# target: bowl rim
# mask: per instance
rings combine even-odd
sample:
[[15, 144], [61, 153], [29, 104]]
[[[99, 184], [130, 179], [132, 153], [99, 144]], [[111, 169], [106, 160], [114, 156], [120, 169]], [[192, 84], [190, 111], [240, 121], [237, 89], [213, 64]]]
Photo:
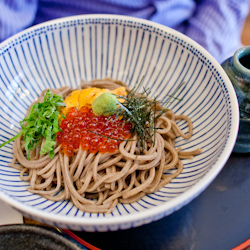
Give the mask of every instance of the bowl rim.
[[[125, 21], [130, 21], [137, 24], [145, 24], [160, 29], [188, 42], [188, 43], [203, 53], [216, 68], [219, 72], [221, 76], [227, 84], [228, 91], [231, 98], [232, 116], [233, 118], [231, 124], [231, 136], [228, 136], [227, 143], [216, 161], [203, 177], [187, 190], [176, 197], [164, 203], [146, 210], [135, 213], [111, 217], [107, 216], [103, 217], [74, 217], [65, 215], [46, 212], [25, 204], [12, 198], [0, 189], [0, 199], [7, 203], [16, 209], [32, 216], [38, 218], [55, 223], [62, 223], [70, 225], [85, 226], [108, 226], [127, 223], [131, 223], [146, 220], [148, 219], [157, 220], [178, 210], [190, 202], [194, 199], [209, 186], [210, 183], [214, 180], [226, 163], [232, 151], [237, 138], [239, 126], [239, 115], [237, 98], [233, 87], [227, 75], [221, 66], [211, 54], [195, 41], [178, 31], [158, 23], [140, 18], [122, 15], [100, 14], [86, 14], [59, 18], [38, 24], [22, 31], [0, 43], [0, 51], [7, 49], [11, 42], [29, 32], [45, 26], [82, 19], [82, 20], [99, 18], [108, 20], [113, 19], [119, 19]], [[155, 218], [156, 215], [160, 215], [159, 218]]]

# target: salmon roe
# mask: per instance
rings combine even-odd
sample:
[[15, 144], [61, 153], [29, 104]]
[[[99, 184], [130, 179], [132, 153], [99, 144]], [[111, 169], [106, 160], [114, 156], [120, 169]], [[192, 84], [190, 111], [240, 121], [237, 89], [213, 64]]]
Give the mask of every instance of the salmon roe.
[[130, 138], [130, 131], [131, 127], [130, 123], [123, 124], [123, 120], [115, 119], [115, 115], [110, 117], [102, 116], [98, 116], [94, 115], [92, 109], [86, 108], [88, 107], [83, 107], [79, 110], [73, 107], [69, 109], [66, 118], [61, 121], [60, 126], [62, 131], [57, 133], [57, 141], [61, 146], [61, 151], [69, 156], [73, 155], [75, 149], [79, 149], [80, 145], [83, 150], [89, 150], [90, 153], [95, 153], [100, 152], [102, 153], [109, 152], [111, 153], [115, 151], [120, 143], [124, 140]]

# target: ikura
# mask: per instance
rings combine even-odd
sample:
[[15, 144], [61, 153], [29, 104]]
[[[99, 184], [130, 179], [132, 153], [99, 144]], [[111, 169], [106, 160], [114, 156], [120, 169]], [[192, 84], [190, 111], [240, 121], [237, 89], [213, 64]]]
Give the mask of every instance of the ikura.
[[120, 143], [124, 140], [128, 139], [130, 136], [131, 123], [127, 123], [123, 124], [123, 120], [115, 119], [115, 115], [111, 116], [112, 117], [98, 116], [94, 115], [92, 109], [86, 108], [88, 107], [83, 107], [79, 110], [73, 107], [69, 109], [66, 118], [61, 121], [60, 126], [62, 131], [57, 133], [57, 141], [61, 146], [61, 151], [69, 156], [73, 155], [75, 149], [79, 149], [80, 145], [83, 150], [89, 150], [90, 153], [95, 153], [100, 152], [102, 153], [109, 152], [111, 153], [115, 151]]

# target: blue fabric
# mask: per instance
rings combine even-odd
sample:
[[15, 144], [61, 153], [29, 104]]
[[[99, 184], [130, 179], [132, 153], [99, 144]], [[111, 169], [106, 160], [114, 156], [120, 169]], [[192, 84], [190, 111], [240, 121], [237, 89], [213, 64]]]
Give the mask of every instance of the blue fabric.
[[98, 13], [113, 14], [118, 14], [144, 18], [167, 26], [175, 29], [185, 34], [196, 41], [206, 49], [220, 62], [224, 60], [241, 45], [241, 34], [243, 25], [249, 9], [249, 0], [0, 0], [0, 42], [20, 31], [32, 25], [53, 19], [73, 15]]

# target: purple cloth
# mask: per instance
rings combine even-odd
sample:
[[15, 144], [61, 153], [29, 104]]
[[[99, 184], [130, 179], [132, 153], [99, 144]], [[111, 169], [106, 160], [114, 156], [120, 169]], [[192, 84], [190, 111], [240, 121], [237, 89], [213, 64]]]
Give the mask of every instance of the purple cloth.
[[127, 15], [147, 19], [167, 26], [177, 30], [185, 34], [196, 41], [212, 54], [220, 63], [241, 46], [241, 34], [243, 25], [249, 9], [249, 0], [69, 0], [0, 0], [0, 41], [1, 41], [32, 25], [57, 18], [74, 15], [99, 13]]

